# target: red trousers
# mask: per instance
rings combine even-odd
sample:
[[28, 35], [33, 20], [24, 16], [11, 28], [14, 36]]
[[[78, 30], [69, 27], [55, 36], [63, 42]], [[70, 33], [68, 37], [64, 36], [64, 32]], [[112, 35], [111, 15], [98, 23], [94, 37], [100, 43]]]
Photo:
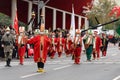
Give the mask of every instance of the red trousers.
[[26, 50], [25, 46], [23, 46], [19, 48], [18, 51], [19, 56], [20, 64], [23, 64], [24, 60], [25, 52], [25, 48]]
[[74, 54], [74, 63], [76, 64], [80, 64], [81, 51], [81, 47], [77, 47], [76, 49], [75, 47]]
[[96, 59], [96, 58], [99, 59], [100, 57], [100, 50], [99, 50], [95, 52], [93, 52], [93, 58]]
[[51, 51], [50, 55], [51, 59], [53, 59], [55, 55], [56, 51], [52, 50], [54, 51]]
[[61, 57], [62, 53], [63, 52], [58, 52], [58, 57]]
[[68, 56], [70, 54], [70, 50], [67, 49], [65, 52], [66, 52], [66, 56]]

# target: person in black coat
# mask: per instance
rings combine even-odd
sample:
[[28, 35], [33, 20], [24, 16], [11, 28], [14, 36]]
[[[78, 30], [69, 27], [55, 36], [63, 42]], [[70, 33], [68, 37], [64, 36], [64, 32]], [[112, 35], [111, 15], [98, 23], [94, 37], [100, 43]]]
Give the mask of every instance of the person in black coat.
[[107, 52], [108, 43], [108, 39], [106, 35], [106, 34], [103, 33], [102, 36], [102, 45], [101, 50], [102, 52], [102, 56], [106, 56]]

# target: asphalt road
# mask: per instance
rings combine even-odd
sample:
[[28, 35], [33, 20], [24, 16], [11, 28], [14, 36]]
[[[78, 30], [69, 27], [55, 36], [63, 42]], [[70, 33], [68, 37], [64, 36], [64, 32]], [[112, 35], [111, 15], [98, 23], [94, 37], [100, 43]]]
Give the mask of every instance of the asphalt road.
[[47, 63], [46, 61], [45, 68], [46, 72], [44, 73], [38, 73], [36, 72], [37, 68], [36, 64], [34, 63], [32, 58], [28, 59], [26, 59], [24, 64], [23, 66], [19, 65], [19, 61], [15, 59], [11, 62], [12, 67], [8, 68], [9, 67], [4, 67], [5, 63], [4, 61], [0, 61], [0, 80], [120, 80], [120, 51], [119, 51], [117, 46], [110, 46], [108, 49], [108, 53], [106, 57], [101, 57], [100, 60], [96, 60], [91, 62], [86, 62], [86, 58], [85, 54], [82, 54], [81, 60], [81, 64], [79, 65], [75, 65], [71, 59], [71, 57], [67, 57], [63, 55], [61, 58], [57, 58], [57, 55], [56, 58], [51, 60], [51, 59], [48, 58]]

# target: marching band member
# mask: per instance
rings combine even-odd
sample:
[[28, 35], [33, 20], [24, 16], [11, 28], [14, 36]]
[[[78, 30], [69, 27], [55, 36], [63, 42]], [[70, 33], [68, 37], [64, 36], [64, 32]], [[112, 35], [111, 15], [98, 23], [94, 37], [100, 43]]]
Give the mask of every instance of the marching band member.
[[95, 41], [94, 40], [95, 44], [94, 42], [93, 53], [93, 57], [94, 61], [97, 57], [98, 60], [100, 57], [100, 47], [102, 46], [102, 42], [100, 37], [98, 36], [98, 32], [96, 31], [94, 31]]
[[67, 37], [65, 41], [65, 49], [66, 55], [68, 58], [69, 54], [72, 54], [72, 40], [70, 34], [68, 32]]
[[92, 34], [92, 31], [90, 30], [89, 29], [88, 33], [87, 37], [88, 36], [86, 40], [85, 41], [85, 47], [86, 51], [87, 61], [91, 61], [91, 57], [93, 49], [94, 41]]
[[54, 58], [56, 51], [57, 38], [55, 38], [55, 33], [53, 31], [52, 34], [51, 43], [52, 43], [50, 47], [50, 58], [53, 59], [54, 59]]
[[75, 47], [74, 52], [74, 64], [80, 64], [81, 51], [82, 45], [82, 41], [81, 34], [79, 33], [81, 33], [79, 29], [76, 30], [76, 35], [74, 39], [74, 49]]
[[34, 44], [34, 60], [37, 64], [38, 69], [37, 72], [45, 72], [44, 69], [44, 65], [46, 61], [47, 55], [48, 51], [47, 53], [49, 45], [51, 41], [50, 40], [44, 32], [44, 28], [45, 30], [44, 25], [43, 23], [40, 28], [40, 35], [37, 35], [32, 38], [29, 40], [28, 41], [29, 44]]
[[26, 37], [24, 32], [25, 28], [26, 27], [20, 27], [19, 30], [18, 43], [18, 52], [20, 63], [20, 65], [23, 65], [25, 53], [26, 49], [26, 45], [27, 37]]
[[62, 36], [62, 33], [60, 31], [59, 36], [57, 39], [57, 47], [58, 57], [62, 57], [61, 56], [65, 47], [65, 40]]

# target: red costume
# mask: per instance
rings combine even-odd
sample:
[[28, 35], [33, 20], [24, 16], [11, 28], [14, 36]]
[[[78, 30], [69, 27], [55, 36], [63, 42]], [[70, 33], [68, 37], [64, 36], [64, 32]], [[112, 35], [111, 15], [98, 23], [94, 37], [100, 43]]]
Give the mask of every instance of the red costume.
[[73, 52], [72, 43], [72, 39], [71, 41], [70, 37], [67, 37], [65, 41], [65, 48], [66, 56], [67, 56]]
[[26, 43], [27, 39], [26, 36], [22, 35], [18, 36], [18, 53], [21, 66], [22, 64], [23, 66], [24, 59], [26, 48]]
[[51, 38], [51, 41], [52, 43], [50, 47], [50, 55], [51, 59], [53, 59], [55, 55], [56, 51], [57, 38]]
[[[41, 40], [41, 36], [39, 35], [38, 35], [34, 37], [29, 40], [28, 39], [28, 44], [34, 44], [34, 61], [37, 62], [41, 62], [45, 63], [46, 61], [48, 51], [49, 43], [50, 45], [50, 40], [47, 36], [43, 36], [44, 37], [43, 42]], [[41, 45], [41, 41], [43, 43], [42, 47]], [[42, 52], [41, 53], [41, 51], [42, 51]]]
[[96, 58], [99, 59], [100, 57], [100, 48], [102, 45], [102, 41], [100, 37], [98, 36], [96, 36], [95, 39], [94, 49], [93, 54], [93, 58], [96, 59]]
[[78, 36], [79, 37], [75, 37], [74, 42], [74, 48], [75, 46], [74, 53], [74, 62], [75, 64], [79, 64], [80, 62], [81, 53], [82, 47], [82, 38]]
[[57, 47], [58, 57], [61, 57], [63, 50], [64, 48], [65, 50], [65, 39], [60, 37], [58, 38], [57, 39]]

